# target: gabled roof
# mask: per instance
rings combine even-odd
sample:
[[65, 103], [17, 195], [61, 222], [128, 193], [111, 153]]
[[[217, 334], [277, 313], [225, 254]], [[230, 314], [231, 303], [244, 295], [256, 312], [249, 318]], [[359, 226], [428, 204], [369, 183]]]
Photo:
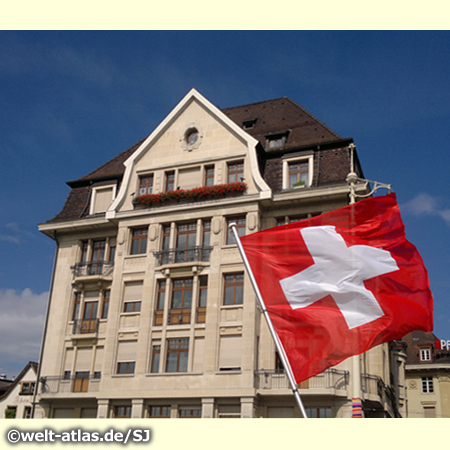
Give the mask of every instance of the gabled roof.
[[[280, 98], [234, 107], [222, 109], [221, 113], [237, 125], [236, 129], [259, 142], [259, 149], [264, 149], [267, 136], [288, 133], [286, 143], [282, 149], [266, 150], [265, 155], [272, 157], [294, 149], [327, 144], [344, 143], [352, 140], [340, 136], [300, 106], [287, 97]], [[121, 181], [125, 172], [125, 162], [134, 156], [153, 135], [157, 135], [163, 123], [148, 136], [82, 178], [67, 183], [72, 189], [61, 212], [47, 223], [78, 219], [85, 216], [89, 210], [90, 190], [90, 185], [96, 182], [107, 180], [114, 180]], [[179, 104], [168, 117], [189, 100], [189, 96], [195, 96], [208, 104], [210, 108], [219, 111], [196, 91], [193, 89]], [[255, 122], [253, 127], [244, 129], [244, 123], [250, 121]]]
[[[410, 365], [427, 364], [450, 364], [450, 351], [437, 349], [436, 346], [437, 337], [431, 332], [427, 332], [419, 330], [415, 330], [401, 339], [408, 345], [406, 351], [407, 357], [406, 364]], [[433, 354], [433, 360], [425, 363], [420, 360], [420, 348], [431, 347]]]
[[34, 370], [34, 371], [36, 375], [37, 371], [38, 364], [35, 362], [30, 361], [15, 379], [13, 383], [12, 383], [4, 394], [0, 396], [0, 400], [8, 396], [11, 391], [20, 383], [22, 379], [25, 375], [30, 369]]

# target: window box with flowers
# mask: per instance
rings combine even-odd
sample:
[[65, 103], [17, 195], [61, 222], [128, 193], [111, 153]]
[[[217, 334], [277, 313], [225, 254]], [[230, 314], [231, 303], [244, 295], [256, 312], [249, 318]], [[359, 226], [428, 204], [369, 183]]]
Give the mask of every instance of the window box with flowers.
[[206, 200], [230, 195], [241, 194], [247, 189], [246, 183], [240, 182], [209, 186], [205, 186], [187, 190], [181, 189], [166, 192], [162, 192], [155, 194], [149, 194], [137, 196], [133, 200], [133, 204], [137, 206], [140, 205], [148, 207], [166, 205], [179, 202], [184, 200], [187, 201]]

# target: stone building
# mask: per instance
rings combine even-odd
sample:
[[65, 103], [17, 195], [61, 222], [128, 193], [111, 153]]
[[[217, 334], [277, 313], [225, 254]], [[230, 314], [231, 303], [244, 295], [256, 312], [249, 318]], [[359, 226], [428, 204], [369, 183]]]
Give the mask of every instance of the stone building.
[[[71, 189], [64, 207], [56, 217], [39, 226], [40, 231], [54, 240], [57, 247], [50, 299], [49, 319], [44, 341], [39, 399], [47, 417], [296, 417], [300, 415], [266, 326], [256, 305], [253, 292], [228, 225], [235, 221], [241, 235], [314, 216], [349, 204], [347, 176], [351, 171], [364, 178], [353, 141], [338, 135], [290, 99], [283, 98], [219, 110], [193, 88], [149, 136], [84, 177], [68, 183]], [[369, 416], [391, 417], [401, 415], [404, 407], [404, 388], [398, 386], [398, 348], [386, 343], [361, 356], [364, 407]], [[301, 384], [300, 392], [309, 415], [313, 417], [347, 417], [351, 415], [351, 364], [347, 361]], [[364, 183], [355, 185], [357, 193], [367, 192]]]
[[407, 418], [450, 418], [450, 351], [445, 340], [445, 348], [432, 332], [414, 331], [402, 339], [406, 345], [407, 358], [406, 363], [407, 407]]

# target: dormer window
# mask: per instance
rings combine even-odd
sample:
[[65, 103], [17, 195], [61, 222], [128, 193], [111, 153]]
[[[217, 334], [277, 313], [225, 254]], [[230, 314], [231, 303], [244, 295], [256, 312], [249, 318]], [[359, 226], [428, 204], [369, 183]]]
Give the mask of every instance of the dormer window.
[[308, 155], [291, 157], [283, 159], [283, 189], [294, 189], [304, 187], [311, 187], [313, 176], [313, 154]]
[[284, 147], [287, 141], [288, 133], [289, 132], [285, 132], [283, 133], [275, 134], [266, 136], [266, 149], [276, 149]]
[[242, 127], [244, 130], [253, 129], [257, 121], [257, 119], [251, 119], [253, 120], [249, 120], [243, 121], [242, 126]]
[[91, 202], [90, 209], [90, 215], [95, 214], [102, 213], [106, 212], [115, 197], [116, 193], [116, 185], [109, 184], [102, 184], [94, 185], [92, 188]]
[[431, 361], [431, 348], [429, 347], [425, 348], [421, 348], [420, 351], [420, 361], [423, 362], [427, 362]]

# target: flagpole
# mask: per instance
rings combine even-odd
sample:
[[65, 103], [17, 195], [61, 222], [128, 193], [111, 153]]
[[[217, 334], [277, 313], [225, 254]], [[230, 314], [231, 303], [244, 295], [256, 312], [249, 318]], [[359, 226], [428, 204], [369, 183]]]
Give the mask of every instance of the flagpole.
[[273, 326], [269, 315], [255, 279], [241, 242], [237, 231], [235, 223], [231, 223], [229, 227], [232, 231], [237, 245], [255, 293], [258, 305], [265, 318], [276, 347], [290, 384], [292, 390], [298, 405], [302, 414], [303, 418], [308, 418], [300, 396], [292, 369], [282, 344]]

